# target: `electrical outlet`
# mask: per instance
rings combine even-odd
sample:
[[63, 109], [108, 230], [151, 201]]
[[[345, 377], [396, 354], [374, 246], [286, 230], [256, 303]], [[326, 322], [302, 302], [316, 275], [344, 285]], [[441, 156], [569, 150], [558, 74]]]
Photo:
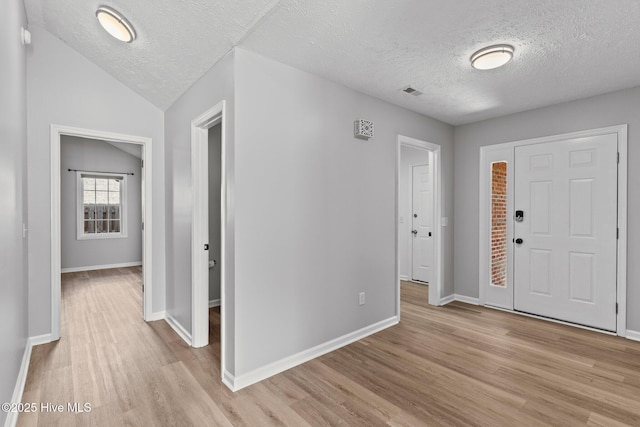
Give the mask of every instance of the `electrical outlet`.
[[365, 292], [360, 292], [359, 295], [359, 305], [364, 305], [365, 303]]

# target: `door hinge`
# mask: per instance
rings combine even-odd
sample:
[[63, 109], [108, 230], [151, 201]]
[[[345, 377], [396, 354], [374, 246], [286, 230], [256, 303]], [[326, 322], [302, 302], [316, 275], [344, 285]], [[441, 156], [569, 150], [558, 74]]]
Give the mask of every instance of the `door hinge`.
[[616, 303], [616, 314], [618, 314], [618, 303]]
[[141, 168], [144, 168], [144, 160], [141, 160]]
[[145, 288], [144, 284], [142, 284], [142, 291], [144, 294], [144, 288]]
[[619, 165], [620, 161], [620, 154], [618, 151], [617, 156], [617, 162]]
[[144, 221], [143, 223], [142, 221], [141, 226], [142, 231], [144, 231]]
[[619, 239], [619, 228], [617, 228], [616, 231], [616, 239]]

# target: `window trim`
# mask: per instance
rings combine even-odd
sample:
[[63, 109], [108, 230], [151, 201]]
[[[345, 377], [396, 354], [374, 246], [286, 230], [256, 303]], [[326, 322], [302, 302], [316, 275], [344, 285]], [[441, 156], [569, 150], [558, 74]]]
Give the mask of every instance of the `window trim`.
[[[77, 207], [76, 212], [77, 240], [95, 240], [116, 239], [127, 238], [128, 234], [127, 208], [128, 203], [127, 196], [127, 175], [114, 173], [90, 172], [76, 171], [76, 188], [77, 186], [76, 203]], [[120, 233], [98, 233], [84, 234], [84, 217], [83, 194], [83, 186], [82, 177], [95, 177], [102, 177], [110, 179], [117, 178], [121, 180], [120, 201]]]

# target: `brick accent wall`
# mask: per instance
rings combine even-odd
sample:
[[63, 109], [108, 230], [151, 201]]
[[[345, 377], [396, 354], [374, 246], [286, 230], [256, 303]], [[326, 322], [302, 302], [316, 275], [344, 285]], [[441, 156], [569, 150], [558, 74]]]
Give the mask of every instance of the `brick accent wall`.
[[499, 286], [506, 286], [507, 268], [507, 243], [506, 239], [507, 215], [507, 162], [492, 162], [491, 198], [491, 284]]

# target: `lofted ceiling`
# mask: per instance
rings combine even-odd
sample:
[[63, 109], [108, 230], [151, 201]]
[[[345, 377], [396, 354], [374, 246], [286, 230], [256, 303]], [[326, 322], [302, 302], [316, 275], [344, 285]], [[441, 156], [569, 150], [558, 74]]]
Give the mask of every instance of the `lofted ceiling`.
[[[189, 0], [167, 0], [127, 2], [123, 0], [109, 0], [103, 3], [92, 0], [25, 0], [29, 23], [42, 26], [160, 108], [166, 109], [217, 61], [235, 46], [240, 46], [363, 92], [454, 125], [476, 121], [640, 85], [640, 56], [637, 46], [640, 35], [640, 2], [636, 0], [460, 0], [448, 2], [437, 0]], [[119, 43], [106, 34], [96, 23], [95, 10], [101, 4], [112, 6], [130, 19], [138, 34], [138, 39], [132, 44]], [[470, 67], [469, 58], [476, 49], [496, 43], [508, 43], [515, 47], [515, 59], [504, 68], [482, 72]], [[410, 84], [424, 94], [416, 97], [399, 91]]]

